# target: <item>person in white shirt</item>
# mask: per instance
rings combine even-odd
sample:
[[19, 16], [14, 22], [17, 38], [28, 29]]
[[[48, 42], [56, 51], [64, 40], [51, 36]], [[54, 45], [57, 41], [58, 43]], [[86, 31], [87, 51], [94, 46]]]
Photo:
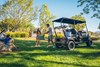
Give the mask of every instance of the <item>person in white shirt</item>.
[[[49, 24], [47, 24], [48, 32], [47, 30], [48, 36], [48, 46], [47, 47], [51, 46], [50, 45], [50, 43], [51, 41], [53, 45], [54, 45], [53, 40], [53, 36], [52, 29]], [[54, 47], [54, 46], [53, 46], [53, 47]]]

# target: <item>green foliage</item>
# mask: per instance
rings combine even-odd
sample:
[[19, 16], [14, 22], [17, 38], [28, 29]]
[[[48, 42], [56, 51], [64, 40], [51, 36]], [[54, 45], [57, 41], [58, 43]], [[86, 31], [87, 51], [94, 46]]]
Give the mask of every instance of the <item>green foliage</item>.
[[[26, 28], [31, 28], [32, 24], [32, 20], [33, 21], [37, 19], [37, 9], [39, 8], [35, 7], [34, 10], [32, 6], [33, 4], [33, 0], [10, 0], [8, 1], [4, 4], [1, 6], [0, 7], [0, 16], [1, 22], [3, 22], [1, 26], [4, 25], [6, 25], [7, 29], [14, 31], [19, 30], [17, 29], [23, 28], [24, 30], [24, 26]], [[4, 26], [3, 28], [5, 28]], [[5, 24], [6, 23], [8, 24]]]
[[78, 7], [82, 6], [86, 6], [83, 8], [83, 13], [87, 14], [92, 13], [94, 15], [91, 17], [95, 17], [99, 19], [100, 19], [100, 0], [78, 0], [79, 5], [78, 6]]
[[13, 30], [14, 26], [14, 22], [11, 18], [7, 19], [7, 18], [3, 20], [0, 22], [0, 27], [1, 31], [2, 29], [7, 30]]
[[97, 41], [95, 40], [100, 40], [100, 37], [91, 37], [91, 39]]
[[6, 34], [8, 34], [12, 37], [16, 37], [14, 32], [6, 32]]
[[11, 37], [18, 38], [29, 37], [29, 33], [25, 32], [6, 32], [7, 35], [8, 33]]
[[20, 36], [21, 38], [21, 33], [20, 32], [16, 32], [15, 35], [15, 37], [19, 38]]
[[[59, 34], [57, 33], [57, 38], [58, 37], [61, 38], [65, 37], [64, 36], [63, 34]], [[48, 34], [45, 34], [45, 38], [48, 38]], [[55, 38], [56, 36], [55, 34], [53, 34], [53, 38]]]
[[[85, 28], [85, 24], [84, 23], [82, 24], [78, 24], [74, 26], [74, 25], [70, 25], [73, 29], [75, 26], [75, 28], [77, 31], [82, 30]], [[85, 18], [80, 15], [74, 15], [76, 16], [72, 16], [72, 19], [78, 20], [85, 21]]]
[[51, 27], [53, 27], [52, 19], [54, 19], [56, 17], [52, 15], [49, 9], [47, 4], [43, 4], [45, 5], [42, 5], [42, 7], [40, 11], [39, 22], [39, 23], [41, 30], [46, 29], [46, 24], [50, 24]]
[[23, 32], [21, 33], [21, 37], [29, 37], [29, 33]]

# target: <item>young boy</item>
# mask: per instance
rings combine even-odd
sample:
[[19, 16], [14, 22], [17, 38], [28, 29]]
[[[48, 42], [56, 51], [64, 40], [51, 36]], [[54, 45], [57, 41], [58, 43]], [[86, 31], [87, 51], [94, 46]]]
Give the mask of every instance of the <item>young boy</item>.
[[15, 44], [14, 46], [14, 40], [9, 36], [11, 35], [7, 35], [4, 41], [4, 43], [6, 46], [8, 51], [12, 51], [12, 48], [16, 48]]
[[39, 47], [40, 45], [40, 38], [41, 32], [39, 28], [38, 28], [36, 32], [36, 43], [35, 47]]

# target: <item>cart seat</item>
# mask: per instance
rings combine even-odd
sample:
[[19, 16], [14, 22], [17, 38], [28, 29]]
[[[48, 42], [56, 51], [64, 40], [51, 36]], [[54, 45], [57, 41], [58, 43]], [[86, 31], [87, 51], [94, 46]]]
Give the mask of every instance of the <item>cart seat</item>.
[[77, 32], [75, 29], [70, 29], [71, 33], [71, 34], [75, 34], [76, 36]]
[[69, 29], [65, 30], [65, 33], [66, 37], [72, 37], [70, 36], [74, 37], [72, 36], [76, 37], [77, 35], [77, 31], [74, 29]]

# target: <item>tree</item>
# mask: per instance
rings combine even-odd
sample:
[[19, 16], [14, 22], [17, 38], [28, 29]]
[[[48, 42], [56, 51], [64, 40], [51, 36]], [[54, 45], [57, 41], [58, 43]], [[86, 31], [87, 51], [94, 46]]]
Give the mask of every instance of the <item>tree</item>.
[[84, 5], [85, 7], [83, 9], [83, 13], [88, 14], [91, 12], [93, 12], [93, 16], [91, 17], [95, 17], [99, 19], [100, 19], [100, 0], [78, 0], [79, 5], [77, 6], [79, 7]]
[[[29, 23], [33, 24], [31, 22], [37, 19], [37, 8], [36, 6], [34, 10], [32, 6], [33, 4], [33, 0], [8, 0], [7, 2], [0, 7], [1, 11], [0, 9], [1, 14], [0, 12], [0, 17], [2, 17], [2, 20], [11, 19], [13, 26], [11, 26], [12, 28], [11, 29], [15, 31], [16, 30], [24, 26], [25, 25], [29, 24]], [[2, 21], [5, 22], [9, 22], [7, 21]]]
[[40, 11], [39, 22], [40, 28], [41, 30], [46, 29], [45, 25], [46, 27], [46, 24], [50, 24], [53, 28], [52, 18], [53, 19], [56, 17], [52, 15], [49, 9], [47, 4], [43, 4], [45, 5], [42, 5], [42, 7]]
[[100, 31], [100, 22], [98, 28]]
[[11, 18], [7, 19], [9, 18], [6, 18], [0, 22], [0, 30], [11, 30], [13, 26], [14, 23], [13, 22]]
[[[78, 24], [74, 26], [74, 25], [70, 25], [73, 29], [75, 26], [75, 28], [77, 31], [82, 30], [85, 28], [85, 24], [84, 23], [82, 24]], [[72, 19], [78, 20], [85, 21], [85, 18], [80, 15], [74, 15], [76, 16], [72, 16]]]

